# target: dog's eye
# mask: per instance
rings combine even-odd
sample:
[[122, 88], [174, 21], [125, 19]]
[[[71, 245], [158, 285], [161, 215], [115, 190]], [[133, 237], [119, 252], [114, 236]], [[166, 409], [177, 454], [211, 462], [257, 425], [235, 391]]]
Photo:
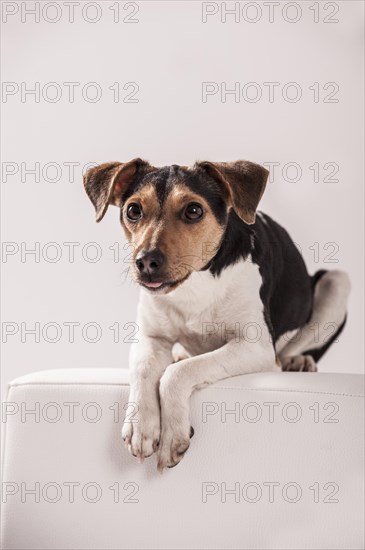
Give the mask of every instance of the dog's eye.
[[142, 217], [142, 211], [140, 206], [136, 203], [132, 203], [128, 206], [127, 211], [127, 218], [131, 221], [136, 221]]
[[196, 221], [200, 220], [203, 216], [204, 211], [203, 210], [202, 206], [197, 203], [191, 203], [186, 207], [184, 211], [183, 216], [187, 221]]

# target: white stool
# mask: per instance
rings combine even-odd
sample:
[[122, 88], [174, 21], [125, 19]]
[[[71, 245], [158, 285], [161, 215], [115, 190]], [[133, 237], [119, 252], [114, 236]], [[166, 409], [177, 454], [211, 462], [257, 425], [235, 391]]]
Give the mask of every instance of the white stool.
[[191, 423], [195, 431], [189, 450], [178, 466], [159, 475], [154, 456], [140, 465], [122, 445], [120, 432], [125, 413], [123, 408], [128, 399], [128, 374], [126, 370], [106, 369], [71, 369], [39, 372], [16, 379], [9, 386], [4, 406], [5, 438], [3, 465], [3, 549], [14, 549], [348, 549], [363, 549], [364, 490], [363, 423], [363, 376], [305, 373], [278, 373], [247, 375], [229, 379], [195, 392], [191, 400]]

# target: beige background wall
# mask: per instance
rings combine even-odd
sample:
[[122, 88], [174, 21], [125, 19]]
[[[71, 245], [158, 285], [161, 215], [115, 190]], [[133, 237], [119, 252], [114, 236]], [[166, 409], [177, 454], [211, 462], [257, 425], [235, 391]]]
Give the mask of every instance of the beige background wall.
[[[353, 284], [347, 329], [319, 365], [323, 372], [361, 372], [363, 368], [363, 116], [363, 2], [324, 2], [236, 3], [240, 11], [224, 17], [224, 2], [140, 2], [118, 2], [41, 3], [37, 15], [28, 14], [35, 2], [3, 2], [3, 99], [2, 186], [3, 290], [2, 297], [3, 381], [39, 369], [77, 367], [127, 367], [128, 341], [137, 329], [134, 325], [139, 290], [125, 276], [129, 255], [118, 222], [118, 209], [111, 208], [100, 226], [94, 223], [94, 212], [82, 188], [82, 167], [90, 162], [126, 161], [138, 155], [157, 165], [193, 163], [196, 159], [229, 160], [244, 158], [263, 163], [277, 163], [261, 207], [289, 230], [312, 272], [323, 267], [347, 269]], [[39, 342], [25, 330], [37, 327]], [[70, 8], [74, 7], [74, 22], [70, 22]], [[225, 2], [227, 10], [235, 6], [235, 2]], [[225, 96], [224, 89], [237, 91]], [[33, 248], [37, 254], [24, 253]]]

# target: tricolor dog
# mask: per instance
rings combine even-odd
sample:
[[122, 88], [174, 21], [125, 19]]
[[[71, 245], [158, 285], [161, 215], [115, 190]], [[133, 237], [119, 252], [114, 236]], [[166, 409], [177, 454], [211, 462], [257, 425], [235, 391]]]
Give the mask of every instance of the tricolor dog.
[[[159, 471], [178, 464], [189, 446], [191, 431], [189, 416], [189, 397], [196, 388], [236, 375], [280, 369], [287, 371], [316, 371], [316, 363], [342, 330], [346, 320], [346, 304], [350, 287], [347, 275], [340, 271], [320, 271], [310, 277], [301, 255], [285, 230], [268, 216], [256, 210], [265, 188], [268, 170], [247, 160], [228, 163], [198, 162], [192, 167], [174, 165], [157, 168], [138, 158], [126, 163], [108, 163], [89, 169], [84, 178], [85, 189], [96, 210], [96, 220], [101, 221], [110, 203], [120, 208], [120, 219], [126, 238], [133, 246], [133, 277], [142, 289], [138, 310], [139, 343], [133, 344], [130, 357], [131, 384], [129, 401], [137, 405], [137, 422], [125, 422], [122, 435], [131, 453], [141, 461], [157, 451]], [[329, 338], [328, 326], [334, 327]]]

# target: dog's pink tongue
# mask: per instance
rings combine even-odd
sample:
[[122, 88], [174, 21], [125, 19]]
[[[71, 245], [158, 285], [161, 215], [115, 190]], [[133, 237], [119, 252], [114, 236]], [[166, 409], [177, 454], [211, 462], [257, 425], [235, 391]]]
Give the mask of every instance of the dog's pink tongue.
[[150, 288], [157, 288], [161, 286], [162, 286], [163, 283], [161, 282], [157, 282], [153, 283], [152, 282], [148, 283], [145, 283], [145, 287], [146, 286]]

